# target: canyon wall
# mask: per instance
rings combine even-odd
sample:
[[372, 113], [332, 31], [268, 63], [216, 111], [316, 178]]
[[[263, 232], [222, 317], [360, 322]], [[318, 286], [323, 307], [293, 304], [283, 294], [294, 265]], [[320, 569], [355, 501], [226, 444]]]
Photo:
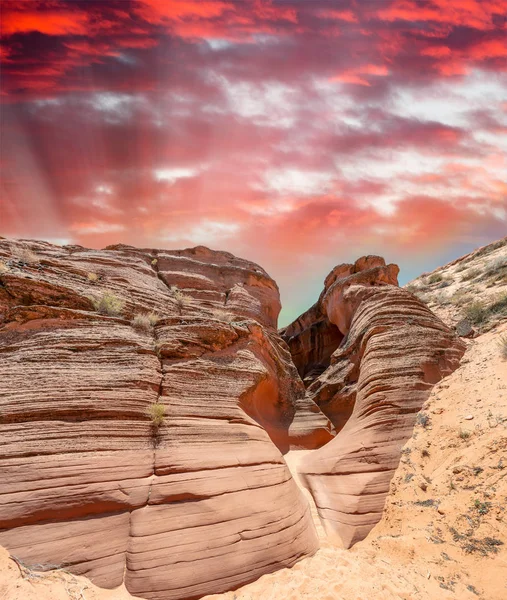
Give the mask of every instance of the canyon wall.
[[[361, 258], [354, 264], [339, 265], [329, 274], [317, 304], [280, 333], [299, 359], [303, 355], [315, 356], [315, 348], [322, 348], [318, 361], [321, 374], [306, 380], [308, 401], [314, 401], [334, 425], [337, 435], [331, 442], [307, 456], [300, 465], [301, 478], [312, 494], [327, 534], [347, 547], [364, 538], [381, 517], [390, 482], [401, 456], [401, 449], [411, 434], [418, 413], [434, 384], [457, 368], [465, 347], [462, 341], [416, 297], [397, 286], [398, 266], [386, 265], [381, 257], [370, 256]], [[328, 344], [332, 327], [340, 332], [342, 339], [334, 348]], [[324, 341], [312, 339], [311, 332], [319, 332]], [[340, 339], [333, 331], [335, 342]]]
[[282, 454], [292, 447], [315, 448], [332, 439], [331, 424], [314, 403], [308, 399], [287, 347], [275, 331], [280, 304], [276, 283], [258, 266], [229, 254], [200, 247], [178, 252], [115, 246], [99, 251], [73, 246], [58, 247], [47, 243], [0, 240], [0, 369], [2, 385], [0, 392], [0, 544], [27, 564], [56, 565], [87, 576], [99, 586], [111, 588], [124, 582], [130, 593], [151, 599], [180, 600], [231, 589], [313, 553], [318, 544], [307, 504], [286, 466]]

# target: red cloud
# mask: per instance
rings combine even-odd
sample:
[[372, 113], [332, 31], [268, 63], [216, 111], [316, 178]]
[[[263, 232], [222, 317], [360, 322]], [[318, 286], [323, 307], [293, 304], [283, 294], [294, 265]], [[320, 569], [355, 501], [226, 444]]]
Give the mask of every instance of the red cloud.
[[[71, 34], [76, 35], [86, 35], [88, 31], [88, 16], [85, 12], [71, 11], [47, 11], [43, 13], [28, 10], [16, 10], [11, 12], [6, 10], [1, 19], [1, 31], [3, 36], [8, 36], [18, 33], [25, 33], [35, 31], [45, 34], [58, 36]], [[19, 4], [19, 8], [27, 7], [27, 3]]]
[[364, 252], [391, 253], [390, 259], [413, 262], [423, 247], [426, 254], [442, 248], [472, 246], [500, 236], [505, 230], [505, 162], [500, 139], [507, 129], [507, 104], [501, 102], [507, 61], [504, 1], [382, 0], [367, 2], [340, 1], [338, 9], [325, 0], [270, 2], [239, 2], [224, 0], [49, 2], [2, 2], [2, 156], [3, 234], [66, 239], [96, 247], [117, 241], [146, 246], [177, 246], [203, 243], [224, 248], [261, 262], [284, 284], [296, 267], [301, 277], [323, 275], [339, 260], [349, 260]]

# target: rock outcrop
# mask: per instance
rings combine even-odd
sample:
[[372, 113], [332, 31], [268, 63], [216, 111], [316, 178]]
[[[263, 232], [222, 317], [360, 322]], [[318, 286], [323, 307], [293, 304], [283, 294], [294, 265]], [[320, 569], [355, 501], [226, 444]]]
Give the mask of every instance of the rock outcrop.
[[[331, 442], [307, 456], [300, 466], [302, 480], [313, 495], [320, 516], [328, 535], [337, 538], [347, 547], [364, 538], [381, 517], [391, 478], [399, 462], [402, 447], [411, 434], [416, 417], [434, 384], [457, 368], [465, 346], [425, 305], [410, 293], [397, 287], [398, 266], [388, 265], [379, 257], [369, 256], [358, 260], [354, 265], [341, 265], [335, 268], [325, 281], [325, 287], [317, 303], [294, 323], [281, 332], [298, 360], [302, 353], [312, 355], [307, 340], [320, 335], [313, 347], [321, 348], [316, 360], [323, 373], [307, 379], [307, 400], [315, 402], [334, 425], [337, 435]], [[335, 326], [341, 335], [333, 333], [334, 351], [329, 332]]]
[[182, 251], [140, 250], [120, 245], [97, 251], [75, 246], [57, 247], [47, 243], [0, 240], [0, 369], [2, 384], [0, 392], [0, 544], [27, 564], [60, 565], [74, 573], [87, 575], [96, 585], [111, 588], [124, 582], [130, 593], [152, 599], [188, 599], [233, 588], [315, 552], [317, 541], [306, 501], [290, 475], [282, 455], [289, 447], [316, 448], [332, 439], [330, 422], [306, 394], [287, 347], [275, 330], [280, 305], [277, 285], [259, 266], [231, 255], [201, 247]]

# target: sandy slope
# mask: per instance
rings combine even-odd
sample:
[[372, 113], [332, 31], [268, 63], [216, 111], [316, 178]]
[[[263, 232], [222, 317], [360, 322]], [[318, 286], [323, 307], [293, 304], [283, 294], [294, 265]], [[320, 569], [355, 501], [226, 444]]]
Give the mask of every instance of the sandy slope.
[[405, 288], [416, 294], [419, 298], [428, 304], [429, 308], [449, 326], [454, 326], [463, 319], [469, 319], [478, 332], [488, 331], [507, 318], [507, 237], [478, 249], [443, 266], [422, 275], [410, 282]]
[[[499, 328], [471, 341], [461, 368], [435, 387], [422, 413], [421, 421], [404, 450], [404, 457], [392, 481], [391, 492], [383, 518], [367, 539], [348, 551], [331, 547], [323, 538], [321, 548], [316, 555], [299, 563], [295, 567], [264, 576], [255, 582], [229, 594], [208, 596], [206, 600], [302, 600], [353, 600], [479, 598], [486, 600], [504, 600], [507, 596], [507, 361], [502, 358], [498, 344], [499, 334], [507, 334], [507, 323]], [[300, 453], [293, 453], [287, 461], [294, 466]]]
[[11, 558], [6, 550], [0, 547], [0, 600], [134, 600], [136, 597], [130, 595], [125, 589], [123, 585], [113, 590], [104, 590], [93, 585], [86, 577], [76, 576], [61, 570], [45, 572], [38, 572], [27, 569], [20, 565]]

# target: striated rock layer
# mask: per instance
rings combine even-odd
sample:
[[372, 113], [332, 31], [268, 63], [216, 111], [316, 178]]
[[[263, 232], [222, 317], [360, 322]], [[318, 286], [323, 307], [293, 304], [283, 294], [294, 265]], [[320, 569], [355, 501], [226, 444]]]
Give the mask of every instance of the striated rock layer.
[[[309, 332], [320, 332], [321, 340], [314, 341], [313, 348], [326, 348], [319, 356], [322, 373], [308, 380], [307, 399], [316, 403], [333, 424], [338, 434], [330, 443], [308, 455], [299, 467], [302, 480], [314, 497], [319, 514], [328, 535], [337, 538], [347, 547], [364, 538], [380, 519], [392, 476], [399, 462], [402, 447], [411, 434], [418, 412], [427, 398], [433, 385], [457, 368], [466, 347], [425, 305], [410, 293], [397, 287], [398, 266], [388, 265], [379, 257], [370, 256], [360, 259], [353, 265], [338, 265], [325, 280], [325, 287], [317, 303], [294, 323], [281, 332], [293, 352], [310, 354], [312, 349], [307, 343]], [[343, 337], [329, 358], [329, 330], [335, 326]], [[334, 333], [335, 342], [340, 338]]]
[[275, 331], [280, 304], [277, 285], [259, 266], [228, 254], [199, 247], [183, 251], [141, 250], [119, 245], [98, 252], [77, 246], [58, 247], [46, 243], [0, 240], [0, 369], [2, 384], [0, 391], [0, 544], [27, 564], [63, 565], [74, 573], [87, 575], [96, 585], [111, 588], [124, 582], [130, 593], [152, 599], [188, 599], [233, 588], [315, 552], [317, 541], [307, 504], [290, 475], [282, 455], [290, 447], [316, 448], [332, 439], [331, 424], [305, 392], [287, 347]]

